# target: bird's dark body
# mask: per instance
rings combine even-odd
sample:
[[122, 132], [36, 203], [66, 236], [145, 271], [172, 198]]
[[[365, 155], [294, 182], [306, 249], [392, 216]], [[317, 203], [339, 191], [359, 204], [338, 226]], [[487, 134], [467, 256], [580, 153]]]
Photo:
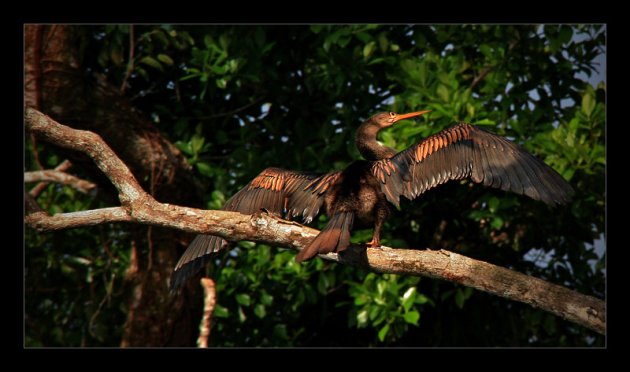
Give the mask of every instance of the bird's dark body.
[[325, 197], [324, 202], [328, 216], [330, 217], [336, 213], [343, 212], [352, 212], [355, 216], [355, 223], [357, 222], [362, 226], [370, 226], [378, 219], [385, 219], [389, 213], [389, 205], [377, 179], [371, 174], [371, 162], [359, 160], [352, 163], [344, 169], [335, 183], [331, 185]]
[[[286, 218], [301, 217], [307, 224], [324, 208], [330, 221], [311, 242], [296, 255], [296, 262], [306, 261], [320, 254], [343, 251], [350, 245], [350, 233], [355, 225], [374, 226], [373, 239], [366, 244], [373, 247], [380, 246], [380, 231], [391, 210], [390, 204], [399, 206], [400, 196], [413, 200], [428, 190], [450, 181], [467, 178], [476, 183], [524, 195], [552, 206], [569, 203], [572, 187], [554, 170], [516, 144], [502, 137], [466, 123], [460, 123], [424, 139], [400, 152], [379, 143], [377, 139], [378, 132], [400, 120], [421, 115], [428, 111], [422, 111], [407, 114], [381, 113], [372, 116], [357, 129], [356, 146], [365, 160], [354, 161], [343, 170], [319, 174], [275, 168], [267, 168], [226, 202], [222, 209], [251, 214], [263, 209]], [[199, 235], [192, 242], [176, 266], [171, 283], [172, 288], [177, 288], [198, 271], [212, 254], [222, 250], [228, 243], [218, 236]]]

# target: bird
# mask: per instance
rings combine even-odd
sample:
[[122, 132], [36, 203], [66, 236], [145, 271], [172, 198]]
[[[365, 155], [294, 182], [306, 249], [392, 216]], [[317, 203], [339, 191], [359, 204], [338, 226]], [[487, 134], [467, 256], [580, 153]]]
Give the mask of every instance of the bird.
[[[286, 219], [300, 218], [308, 224], [324, 209], [329, 221], [316, 237], [295, 256], [297, 262], [307, 261], [320, 254], [344, 251], [350, 244], [351, 231], [355, 225], [373, 226], [373, 235], [366, 247], [379, 247], [382, 226], [392, 211], [391, 205], [400, 207], [400, 196], [413, 200], [428, 190], [452, 180], [470, 179], [475, 183], [524, 195], [552, 206], [570, 203], [574, 191], [570, 184], [552, 168], [517, 144], [503, 137], [469, 123], [461, 122], [423, 139], [400, 152], [379, 142], [377, 138], [379, 132], [403, 120], [419, 117], [431, 110], [424, 110], [404, 114], [381, 112], [374, 115], [361, 124], [356, 133], [355, 144], [363, 159], [351, 162], [345, 169], [323, 173], [304, 172], [271, 167], [265, 169], [225, 203], [222, 209], [247, 214], [253, 214], [263, 210]], [[223, 238], [211, 235], [197, 235], [176, 264], [171, 280], [171, 289], [177, 289], [202, 268], [213, 254], [224, 249], [228, 243]]]

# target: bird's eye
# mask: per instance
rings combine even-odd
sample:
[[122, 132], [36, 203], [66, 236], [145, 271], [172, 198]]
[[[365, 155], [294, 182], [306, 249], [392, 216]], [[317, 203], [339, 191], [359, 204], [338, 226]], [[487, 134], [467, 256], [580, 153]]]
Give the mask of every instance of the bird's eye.
[[392, 118], [396, 116], [396, 113], [392, 112], [389, 113], [390, 117], [392, 117]]

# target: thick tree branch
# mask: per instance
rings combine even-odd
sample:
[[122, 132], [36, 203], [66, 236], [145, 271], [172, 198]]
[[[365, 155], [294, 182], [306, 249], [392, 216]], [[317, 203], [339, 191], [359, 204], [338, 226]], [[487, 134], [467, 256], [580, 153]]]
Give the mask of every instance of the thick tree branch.
[[[249, 217], [235, 212], [202, 210], [160, 203], [144, 192], [126, 166], [97, 135], [86, 131], [75, 130], [60, 124], [31, 108], [26, 109], [26, 128], [36, 135], [58, 145], [87, 153], [118, 189], [122, 207], [84, 212], [78, 212], [49, 216], [42, 212], [30, 214], [25, 218], [28, 225], [41, 231], [92, 225], [113, 221], [125, 221], [173, 228], [191, 232], [217, 235], [230, 240], [251, 240], [276, 246], [301, 249], [309, 243], [319, 231], [261, 213]], [[468, 286], [512, 300], [529, 304], [601, 333], [605, 334], [605, 306], [603, 301], [536, 278], [444, 250], [437, 251], [408, 249], [394, 249], [386, 247], [365, 249], [354, 245], [343, 253], [322, 255], [326, 259], [364, 268], [376, 272], [431, 277], [446, 280]]]

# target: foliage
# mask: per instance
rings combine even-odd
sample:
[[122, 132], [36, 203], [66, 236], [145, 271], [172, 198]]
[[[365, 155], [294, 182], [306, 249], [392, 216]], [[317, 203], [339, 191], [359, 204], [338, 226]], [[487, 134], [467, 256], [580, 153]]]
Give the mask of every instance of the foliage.
[[[393, 247], [446, 248], [604, 298], [605, 258], [595, 253], [594, 242], [604, 236], [605, 112], [605, 85], [591, 86], [579, 76], [592, 74], [598, 67], [592, 61], [603, 52], [604, 32], [601, 26], [508, 26], [494, 25], [452, 26], [392, 26], [370, 25], [334, 26], [142, 26], [134, 26], [135, 51], [125, 92], [186, 155], [207, 187], [207, 208], [216, 208], [266, 166], [315, 171], [338, 170], [359, 157], [353, 141], [354, 131], [363, 119], [378, 111], [433, 110], [416, 123], [403, 123], [382, 134], [382, 142], [399, 150], [460, 120], [477, 124], [515, 141], [540, 157], [570, 181], [577, 192], [571, 206], [551, 209], [539, 202], [464, 182], [453, 182], [430, 191], [414, 202], [405, 202], [384, 227], [382, 242]], [[603, 337], [538, 310], [446, 282], [418, 278], [376, 274], [317, 260], [301, 265], [294, 263], [292, 252], [241, 241], [236, 249], [217, 258], [207, 271], [217, 282], [217, 302], [211, 346], [577, 346], [604, 345]], [[118, 291], [119, 281], [129, 262], [130, 241], [116, 226], [41, 235], [26, 231], [26, 345], [117, 345], [124, 321], [125, 299]], [[128, 71], [129, 26], [103, 26], [87, 29], [91, 35], [84, 58], [85, 65], [102, 72], [119, 87]], [[100, 204], [65, 187], [50, 186], [38, 199], [48, 211], [85, 209]], [[40, 155], [54, 167], [59, 161], [40, 144]], [[370, 230], [356, 230], [352, 237], [355, 242], [369, 240]], [[34, 169], [32, 155], [27, 152], [27, 166]], [[321, 228], [326, 220], [323, 216], [314, 224]]]

